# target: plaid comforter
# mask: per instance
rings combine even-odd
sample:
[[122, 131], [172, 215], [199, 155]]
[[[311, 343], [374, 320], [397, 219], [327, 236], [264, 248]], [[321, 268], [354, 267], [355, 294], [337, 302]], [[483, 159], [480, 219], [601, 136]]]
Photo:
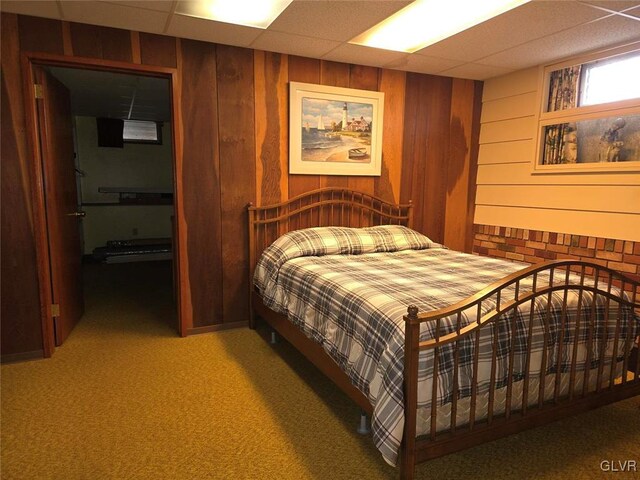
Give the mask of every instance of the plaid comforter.
[[[414, 304], [423, 312], [446, 307], [477, 292], [489, 284], [525, 267], [526, 265], [451, 251], [416, 232], [401, 226], [383, 226], [358, 229], [335, 227], [311, 228], [286, 234], [265, 250], [256, 268], [254, 282], [267, 307], [284, 314], [310, 338], [319, 343], [373, 405], [372, 429], [375, 444], [387, 461], [395, 465], [403, 432], [404, 413], [403, 406], [404, 316], [409, 305]], [[497, 330], [497, 388], [508, 384], [508, 351], [515, 349], [514, 382], [524, 377], [530, 304], [526, 303], [516, 314], [516, 319], [504, 319]], [[558, 322], [548, 333], [547, 373], [569, 369], [575, 332], [565, 330], [563, 356], [559, 359], [554, 343], [558, 339], [563, 298], [560, 293], [552, 298], [552, 322]], [[453, 388], [453, 354], [442, 347], [439, 354], [437, 402], [440, 406], [451, 401]], [[418, 408], [430, 408], [432, 398], [433, 350], [421, 353], [418, 380]], [[458, 386], [460, 398], [471, 395], [472, 369], [475, 345], [470, 336], [467, 341], [461, 343]], [[538, 300], [534, 308], [531, 371], [539, 367], [544, 343], [543, 317], [546, 313], [546, 298]], [[488, 388], [494, 328], [483, 328], [480, 345], [478, 393], [486, 392]], [[630, 311], [626, 311], [619, 337], [631, 340], [638, 334], [638, 321], [629, 322]], [[592, 367], [597, 365], [597, 341], [606, 338], [611, 341], [615, 334], [614, 322], [610, 322], [605, 335], [602, 328], [593, 340]], [[427, 340], [435, 336], [431, 323], [421, 325], [420, 341]], [[442, 322], [441, 335], [456, 330], [454, 319]], [[568, 298], [568, 317], [576, 316], [576, 299]], [[463, 326], [476, 321], [476, 308], [463, 317]], [[590, 298], [585, 293], [581, 310], [584, 319], [589, 312]], [[583, 353], [586, 340], [583, 328], [577, 340]], [[493, 305], [489, 300], [482, 311], [489, 311]], [[603, 305], [597, 304], [598, 311], [603, 310]], [[624, 351], [620, 341], [618, 352]]]

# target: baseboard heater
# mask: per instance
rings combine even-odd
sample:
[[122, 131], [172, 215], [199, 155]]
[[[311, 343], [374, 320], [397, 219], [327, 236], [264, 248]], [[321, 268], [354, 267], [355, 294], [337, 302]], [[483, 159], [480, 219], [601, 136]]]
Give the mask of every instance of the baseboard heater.
[[171, 238], [153, 238], [151, 239], [119, 240], [107, 241], [105, 247], [98, 247], [93, 250], [93, 258], [97, 261], [107, 263], [122, 263], [144, 261], [172, 260], [172, 245]]

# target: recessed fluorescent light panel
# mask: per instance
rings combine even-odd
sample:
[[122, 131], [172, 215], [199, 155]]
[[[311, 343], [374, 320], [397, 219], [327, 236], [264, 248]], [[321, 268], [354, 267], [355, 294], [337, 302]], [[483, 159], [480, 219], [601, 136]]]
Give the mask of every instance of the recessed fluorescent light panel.
[[201, 0], [199, 1], [182, 1], [177, 3], [176, 13], [184, 15], [233, 24], [266, 29], [285, 9], [293, 0]]
[[351, 40], [350, 43], [389, 50], [412, 53], [481, 23], [526, 3], [531, 0], [417, 0], [367, 31]]

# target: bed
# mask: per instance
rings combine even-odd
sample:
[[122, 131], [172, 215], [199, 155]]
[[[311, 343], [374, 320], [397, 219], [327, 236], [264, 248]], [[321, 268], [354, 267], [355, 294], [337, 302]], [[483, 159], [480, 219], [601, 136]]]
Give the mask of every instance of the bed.
[[345, 189], [324, 188], [275, 205], [260, 207], [249, 206], [249, 254], [251, 279], [252, 327], [260, 316], [326, 374], [370, 416], [374, 443], [388, 464], [399, 465], [401, 478], [412, 478], [417, 463], [586, 410], [640, 394], [640, 367], [631, 361], [634, 342], [640, 331], [638, 282], [599, 265], [567, 259], [531, 266], [452, 251], [412, 229], [412, 204], [396, 205], [366, 194]]

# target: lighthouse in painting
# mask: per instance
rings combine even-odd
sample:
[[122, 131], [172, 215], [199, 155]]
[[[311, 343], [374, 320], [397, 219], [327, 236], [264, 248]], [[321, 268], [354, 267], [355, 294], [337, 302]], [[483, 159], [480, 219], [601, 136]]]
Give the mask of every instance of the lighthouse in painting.
[[347, 103], [345, 102], [343, 107], [342, 114], [342, 129], [343, 131], [346, 130], [347, 126], [347, 117], [348, 119], [347, 110]]

